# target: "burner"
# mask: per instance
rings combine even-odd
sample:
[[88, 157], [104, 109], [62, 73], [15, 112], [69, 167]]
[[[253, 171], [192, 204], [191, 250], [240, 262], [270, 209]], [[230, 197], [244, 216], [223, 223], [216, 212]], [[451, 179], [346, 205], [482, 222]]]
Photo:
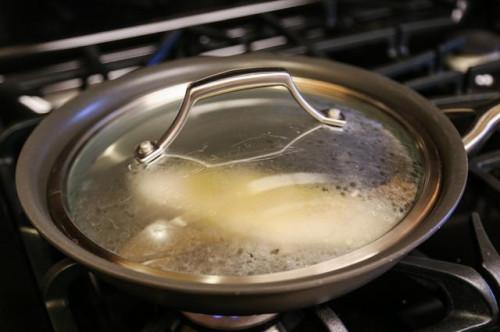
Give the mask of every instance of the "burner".
[[278, 314], [273, 313], [271, 314], [264, 314], [245, 316], [233, 316], [211, 315], [187, 312], [183, 312], [184, 315], [192, 321], [201, 326], [212, 329], [230, 331], [249, 329], [268, 322], [275, 318]]

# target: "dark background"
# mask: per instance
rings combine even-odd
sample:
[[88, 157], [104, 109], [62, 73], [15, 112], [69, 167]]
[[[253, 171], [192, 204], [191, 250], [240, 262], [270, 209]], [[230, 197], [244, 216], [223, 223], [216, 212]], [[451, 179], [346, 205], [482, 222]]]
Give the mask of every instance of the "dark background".
[[223, 7], [245, 3], [249, 3], [253, 1], [209, 0], [188, 0], [184, 1], [160, 0], [98, 0], [78, 1], [56, 0], [0, 0], [0, 46], [42, 41], [113, 29], [143, 23], [155, 21], [182, 14], [206, 10], [210, 8]]
[[[37, 42], [114, 29], [131, 25], [157, 21], [170, 17], [196, 12], [201, 12], [219, 7], [226, 7], [241, 4], [259, 2], [248, 0], [186, 0], [182, 1], [162, 0], [98, 0], [78, 1], [56, 0], [0, 0], [0, 46]], [[500, 0], [476, 0], [471, 2], [472, 6], [489, 8], [485, 11], [477, 10], [482, 15], [476, 18], [483, 23], [493, 24], [500, 28]], [[334, 2], [341, 6], [345, 3], [376, 7], [393, 6], [399, 3], [414, 3], [417, 8], [419, 3], [428, 2], [430, 0], [403, 0], [345, 0], [341, 1], [323, 0], [325, 2]], [[431, 2], [446, 4], [455, 4], [457, 0], [432, 0]]]

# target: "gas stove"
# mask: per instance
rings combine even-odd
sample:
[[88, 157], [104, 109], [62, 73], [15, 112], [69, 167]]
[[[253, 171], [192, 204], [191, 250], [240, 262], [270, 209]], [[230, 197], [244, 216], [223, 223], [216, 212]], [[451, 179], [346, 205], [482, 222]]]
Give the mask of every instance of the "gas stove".
[[500, 193], [500, 134], [494, 134], [483, 148], [469, 160], [470, 172], [466, 191], [458, 207], [444, 227], [390, 271], [374, 281], [349, 294], [322, 305], [274, 315], [241, 317], [213, 316], [197, 316], [143, 301], [116, 289], [51, 247], [29, 223], [17, 200], [14, 181], [16, 160], [24, 141], [45, 114], [58, 111], [58, 107], [82, 91], [145, 66], [152, 66], [178, 58], [200, 55], [209, 56], [225, 56], [250, 52], [273, 52], [292, 55], [306, 55], [344, 62], [377, 72], [404, 84], [425, 96], [447, 113], [461, 132], [465, 132], [479, 114], [500, 101], [500, 6], [492, 2], [411, 0], [407, 1], [346, 1], [277, 0], [257, 3], [243, 2], [224, 7], [215, 7], [207, 1], [197, 13], [183, 9], [176, 12], [169, 1], [147, 2], [167, 6], [173, 14], [165, 20], [143, 23], [124, 15], [115, 30], [106, 30], [110, 25], [97, 20], [95, 30], [85, 30], [86, 35], [57, 35], [60, 39], [43, 40], [43, 35], [30, 44], [0, 46], [0, 98], [3, 107], [0, 116], [0, 241], [4, 274], [0, 273], [0, 331], [199, 331], [227, 328], [257, 331], [376, 331], [426, 330], [440, 331], [500, 330], [497, 320], [500, 295]]

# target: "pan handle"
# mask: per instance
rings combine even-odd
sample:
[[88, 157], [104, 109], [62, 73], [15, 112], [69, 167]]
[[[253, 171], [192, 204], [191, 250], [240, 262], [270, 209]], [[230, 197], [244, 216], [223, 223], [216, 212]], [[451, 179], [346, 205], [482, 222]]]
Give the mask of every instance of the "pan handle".
[[286, 88], [294, 99], [302, 108], [314, 118], [323, 124], [341, 128], [346, 124], [343, 115], [339, 112], [327, 112], [326, 115], [309, 104], [301, 94], [294, 82], [291, 75], [284, 69], [274, 68], [251, 68], [253, 69], [233, 70], [215, 75], [190, 83], [186, 90], [184, 98], [176, 117], [173, 122], [157, 142], [153, 141], [145, 141], [139, 144], [135, 152], [136, 160], [140, 163], [148, 164], [156, 160], [163, 155], [171, 143], [175, 140], [187, 121], [188, 115], [193, 105], [198, 101], [202, 99], [235, 91], [261, 87], [282, 86]]
[[466, 151], [470, 154], [482, 144], [494, 131], [500, 123], [500, 104], [499, 104], [491, 108], [480, 117], [473, 127], [463, 138], [464, 146]]
[[[500, 123], [500, 103], [491, 108], [482, 115], [476, 122], [471, 130], [463, 137], [463, 141], [465, 149], [468, 154], [472, 153], [477, 149], [485, 142], [498, 126]], [[467, 112], [472, 110], [464, 109], [446, 109], [442, 111], [447, 114]]]

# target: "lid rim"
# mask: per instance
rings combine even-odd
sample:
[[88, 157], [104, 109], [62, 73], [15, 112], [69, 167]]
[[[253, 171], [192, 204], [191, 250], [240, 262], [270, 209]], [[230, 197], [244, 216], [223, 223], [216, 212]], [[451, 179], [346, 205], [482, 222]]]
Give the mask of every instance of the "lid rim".
[[[423, 139], [426, 133], [417, 133], [403, 120], [401, 116], [383, 104], [370, 97], [335, 84], [321, 82], [338, 91], [353, 98], [357, 98], [376, 106], [382, 112], [387, 112], [409, 131], [417, 141], [422, 153], [425, 172], [422, 187], [424, 191], [418, 194], [414, 202], [414, 206], [405, 217], [398, 222], [393, 228], [375, 240], [350, 252], [319, 263], [296, 269], [265, 274], [246, 276], [218, 275], [204, 275], [171, 271], [164, 271], [147, 267], [139, 263], [135, 263], [121, 257], [99, 246], [82, 233], [71, 220], [62, 190], [67, 182], [67, 177], [74, 160], [80, 151], [95, 134], [106, 128], [107, 124], [124, 114], [130, 109], [140, 108], [141, 103], [152, 103], [148, 98], [152, 95], [157, 96], [164, 95], [161, 91], [172, 87], [167, 87], [158, 91], [153, 91], [117, 109], [94, 125], [91, 129], [87, 129], [84, 135], [79, 136], [69, 143], [54, 165], [48, 187], [48, 203], [52, 218], [56, 221], [56, 225], [74, 239], [82, 246], [99, 256], [123, 266], [150, 275], [155, 275], [173, 280], [187, 281], [209, 285], [213, 283], [237, 286], [284, 282], [310, 277], [311, 271], [317, 274], [329, 274], [349, 267], [356, 263], [360, 263], [388, 249], [402, 237], [406, 236], [426, 216], [433, 206], [439, 193], [440, 174], [439, 158], [436, 150], [429, 143], [429, 139]], [[319, 81], [299, 77], [295, 79], [299, 85], [314, 84]], [[395, 236], [398, 232], [399, 238]]]
[[[45, 149], [40, 144], [41, 140], [54, 135], [54, 128], [60, 128], [61, 123], [69, 123], [74, 114], [83, 110], [89, 102], [101, 100], [101, 104], [94, 111], [99, 114], [112, 105], [112, 101], [123, 101], [122, 90], [140, 87], [145, 81], [151, 86], [160, 86], [167, 80], [174, 81], [181, 75], [206, 66], [206, 62], [218, 60], [204, 57], [180, 60], [152, 68], [141, 70], [114, 81], [104, 83], [102, 88], [86, 92], [64, 106], [57, 112], [44, 119], [23, 147], [16, 170], [16, 185], [21, 204], [34, 225], [47, 240], [67, 255], [82, 263], [110, 276], [146, 286], [173, 291], [186, 292], [203, 292], [217, 294], [233, 294], [236, 289], [233, 285], [224, 291], [223, 285], [204, 285], [189, 283], [178, 283], [172, 280], [142, 274], [105, 260], [89, 252], [72, 241], [55, 226], [48, 212], [45, 197], [46, 179], [56, 154], [61, 153], [58, 138], [51, 138], [51, 150]], [[308, 288], [321, 282], [327, 283], [355, 277], [361, 274], [384, 266], [398, 259], [426, 239], [444, 223], [462, 195], [467, 177], [467, 167], [465, 151], [459, 149], [445, 159], [445, 187], [436, 206], [419, 229], [382, 255], [378, 255], [362, 264], [349, 266], [345, 271], [335, 271], [328, 276], [312, 276], [310, 281], [292, 280], [281, 286], [277, 282], [268, 286], [273, 288], [269, 293], [277, 293]], [[447, 149], [462, 145], [460, 137], [448, 119], [426, 100], [409, 89], [377, 75], [354, 67], [329, 61], [299, 57], [278, 58], [274, 55], [252, 54], [224, 60], [226, 65], [236, 67], [251, 61], [263, 61], [270, 63], [274, 66], [287, 64], [293, 67], [295, 71], [308, 70], [315, 71], [315, 66], [321, 67], [323, 71], [334, 72], [352, 77], [357, 76], [357, 81], [350, 81], [351, 86], [363, 81], [374, 88], [373, 92], [383, 92], [401, 99], [409, 109], [418, 110], [423, 118], [432, 119], [435, 125], [446, 134], [443, 140], [438, 142], [440, 153], [446, 154]], [[263, 285], [256, 285], [250, 290], [254, 293], [260, 292]], [[63, 131], [57, 134], [67, 134], [71, 131]], [[109, 94], [115, 95], [116, 99], [109, 98]], [[49, 164], [43, 168], [44, 163]]]

